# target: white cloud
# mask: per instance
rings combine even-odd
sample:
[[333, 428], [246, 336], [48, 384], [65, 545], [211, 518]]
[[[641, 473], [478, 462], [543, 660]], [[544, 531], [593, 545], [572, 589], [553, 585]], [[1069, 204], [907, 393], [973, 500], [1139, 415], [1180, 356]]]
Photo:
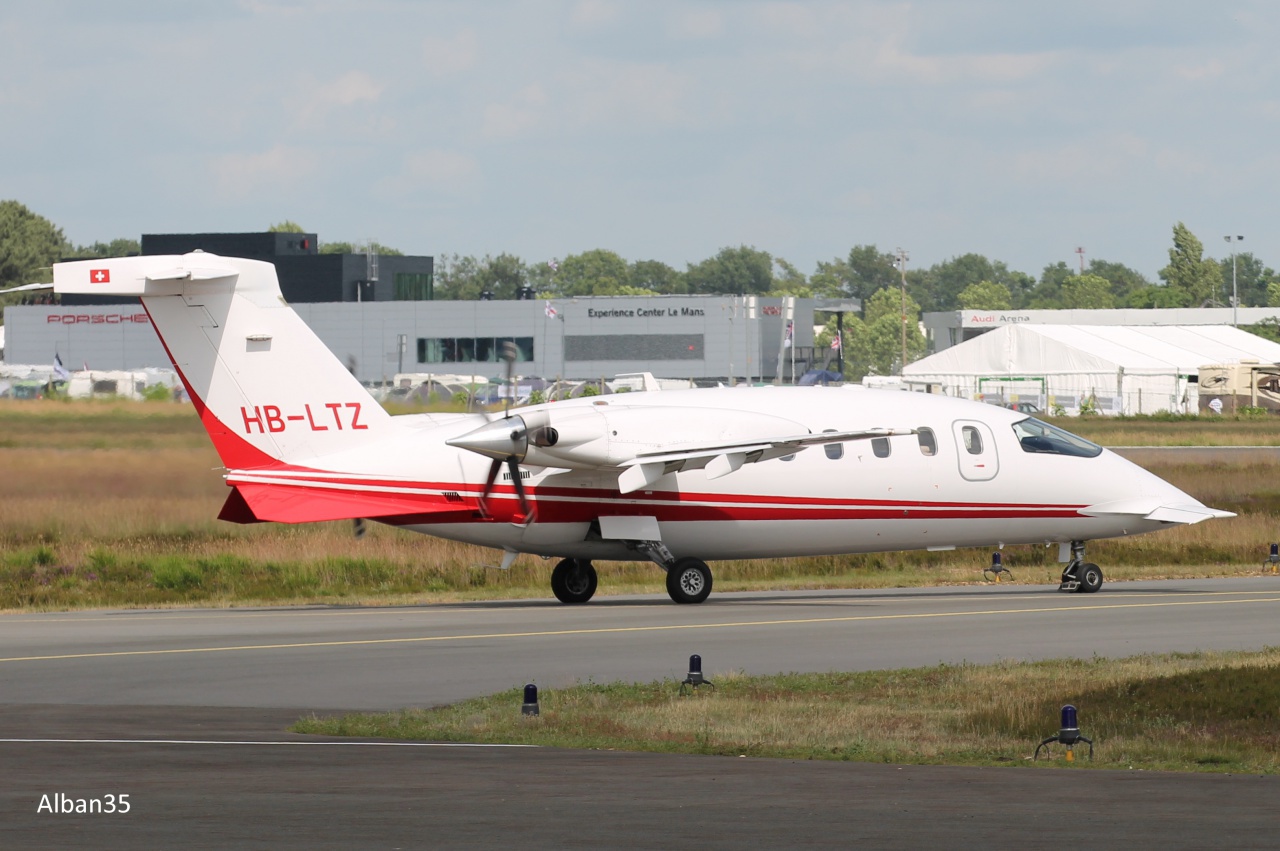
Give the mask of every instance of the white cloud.
[[584, 29], [592, 29], [610, 25], [621, 17], [621, 4], [612, 0], [580, 0], [574, 6], [569, 15], [570, 22], [573, 26]]
[[1194, 81], [1208, 80], [1218, 78], [1224, 75], [1225, 68], [1222, 62], [1217, 59], [1191, 66], [1180, 66], [1175, 69], [1176, 74], [1183, 79]]
[[415, 187], [425, 186], [433, 189], [457, 192], [474, 183], [480, 177], [480, 167], [476, 159], [469, 154], [443, 149], [423, 149], [409, 155], [406, 160], [405, 175], [410, 184]]
[[343, 109], [362, 103], [373, 103], [378, 101], [385, 89], [384, 85], [374, 80], [372, 76], [363, 71], [351, 71], [329, 82], [307, 87], [309, 89], [308, 96], [302, 100], [297, 112], [299, 120], [305, 123], [320, 120], [336, 109]]
[[715, 38], [722, 34], [724, 27], [724, 19], [720, 13], [712, 9], [686, 9], [672, 16], [668, 24], [668, 32], [673, 38], [695, 40]]
[[624, 64], [596, 61], [587, 63], [573, 75], [571, 86], [571, 102], [565, 105], [565, 120], [576, 124], [633, 126], [638, 125], [675, 125], [693, 118], [689, 105], [692, 83], [686, 76], [663, 64]]
[[1055, 147], [1024, 151], [1013, 158], [1013, 171], [1022, 180], [1044, 184], [1089, 186], [1099, 181], [1109, 181], [1131, 175], [1151, 158], [1151, 147], [1146, 140], [1129, 133], [1091, 137]]
[[423, 65], [430, 74], [441, 76], [458, 73], [470, 70], [476, 66], [479, 56], [479, 43], [475, 32], [470, 29], [465, 29], [448, 38], [428, 37], [423, 41]]
[[300, 185], [310, 180], [320, 170], [321, 158], [318, 151], [278, 144], [268, 150], [257, 153], [228, 154], [213, 159], [211, 166], [217, 193], [221, 198], [235, 200], [266, 196], [268, 189], [272, 194], [282, 188]]
[[484, 108], [482, 133], [487, 137], [512, 137], [520, 135], [536, 126], [544, 113], [549, 99], [543, 88], [537, 84], [531, 84], [520, 91], [510, 102], [490, 104]]

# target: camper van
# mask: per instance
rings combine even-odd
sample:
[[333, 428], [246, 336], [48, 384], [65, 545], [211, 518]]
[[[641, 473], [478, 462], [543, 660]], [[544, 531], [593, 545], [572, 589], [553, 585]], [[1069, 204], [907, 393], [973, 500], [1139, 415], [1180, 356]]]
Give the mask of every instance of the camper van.
[[1255, 360], [1243, 360], [1237, 363], [1203, 365], [1199, 370], [1199, 409], [1201, 414], [1233, 414], [1246, 407], [1263, 408], [1269, 412], [1280, 413], [1280, 364], [1265, 363]]

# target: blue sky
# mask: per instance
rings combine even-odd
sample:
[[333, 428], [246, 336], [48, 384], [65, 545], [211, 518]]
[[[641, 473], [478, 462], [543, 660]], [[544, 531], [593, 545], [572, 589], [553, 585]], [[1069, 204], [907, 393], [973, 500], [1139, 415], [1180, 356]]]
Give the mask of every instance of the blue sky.
[[1153, 278], [1166, 261], [1173, 223], [1184, 220], [1214, 256], [1227, 256], [1226, 233], [1246, 236], [1241, 248], [1280, 268], [1274, 196], [1280, 181], [1280, 6], [1265, 2], [944, 2], [753, 2], [749, 0], [472, 2], [305, 0], [13, 0], [0, 5], [0, 198], [15, 198], [59, 225], [76, 244], [154, 232], [253, 231], [290, 218], [329, 241], [375, 239], [413, 254], [513, 252], [531, 263], [599, 247], [684, 268], [728, 246], [751, 245], [787, 259], [804, 272], [860, 243], [909, 250], [913, 268], [974, 251], [1033, 274], [1085, 247], [1087, 257], [1126, 263]]

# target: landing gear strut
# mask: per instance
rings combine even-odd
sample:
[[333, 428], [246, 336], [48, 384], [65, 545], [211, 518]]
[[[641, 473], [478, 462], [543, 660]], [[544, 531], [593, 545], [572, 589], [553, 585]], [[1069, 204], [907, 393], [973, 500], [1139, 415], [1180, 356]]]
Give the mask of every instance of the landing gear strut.
[[1058, 590], [1065, 592], [1092, 593], [1096, 592], [1103, 586], [1103, 574], [1101, 568], [1096, 564], [1084, 561], [1085, 555], [1085, 541], [1071, 541], [1071, 557], [1061, 575], [1061, 583]]
[[590, 600], [597, 589], [598, 579], [597, 573], [589, 560], [563, 559], [554, 567], [551, 578], [551, 585], [554, 595], [562, 602], [571, 604], [584, 603]]

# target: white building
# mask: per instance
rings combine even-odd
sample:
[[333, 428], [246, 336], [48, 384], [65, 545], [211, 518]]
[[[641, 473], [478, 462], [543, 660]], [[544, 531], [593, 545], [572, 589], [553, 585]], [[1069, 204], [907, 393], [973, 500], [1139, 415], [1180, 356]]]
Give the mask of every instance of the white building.
[[1143, 326], [1189, 326], [1198, 325], [1249, 326], [1269, 321], [1280, 322], [1280, 307], [1242, 307], [1235, 310], [1227, 308], [1009, 310], [968, 310], [924, 313], [922, 321], [931, 352], [939, 352], [1003, 326], [1032, 324], [1037, 325]]
[[1193, 413], [1198, 410], [1198, 375], [1200, 366], [1254, 360], [1266, 363], [1280, 362], [1280, 345], [1234, 327], [1220, 325], [1146, 326], [1007, 324], [907, 366], [903, 373], [908, 382], [937, 384], [948, 395], [1000, 403], [1030, 403], [1047, 412], [1079, 413], [1083, 409], [1106, 414], [1136, 414], [1163, 411]]

